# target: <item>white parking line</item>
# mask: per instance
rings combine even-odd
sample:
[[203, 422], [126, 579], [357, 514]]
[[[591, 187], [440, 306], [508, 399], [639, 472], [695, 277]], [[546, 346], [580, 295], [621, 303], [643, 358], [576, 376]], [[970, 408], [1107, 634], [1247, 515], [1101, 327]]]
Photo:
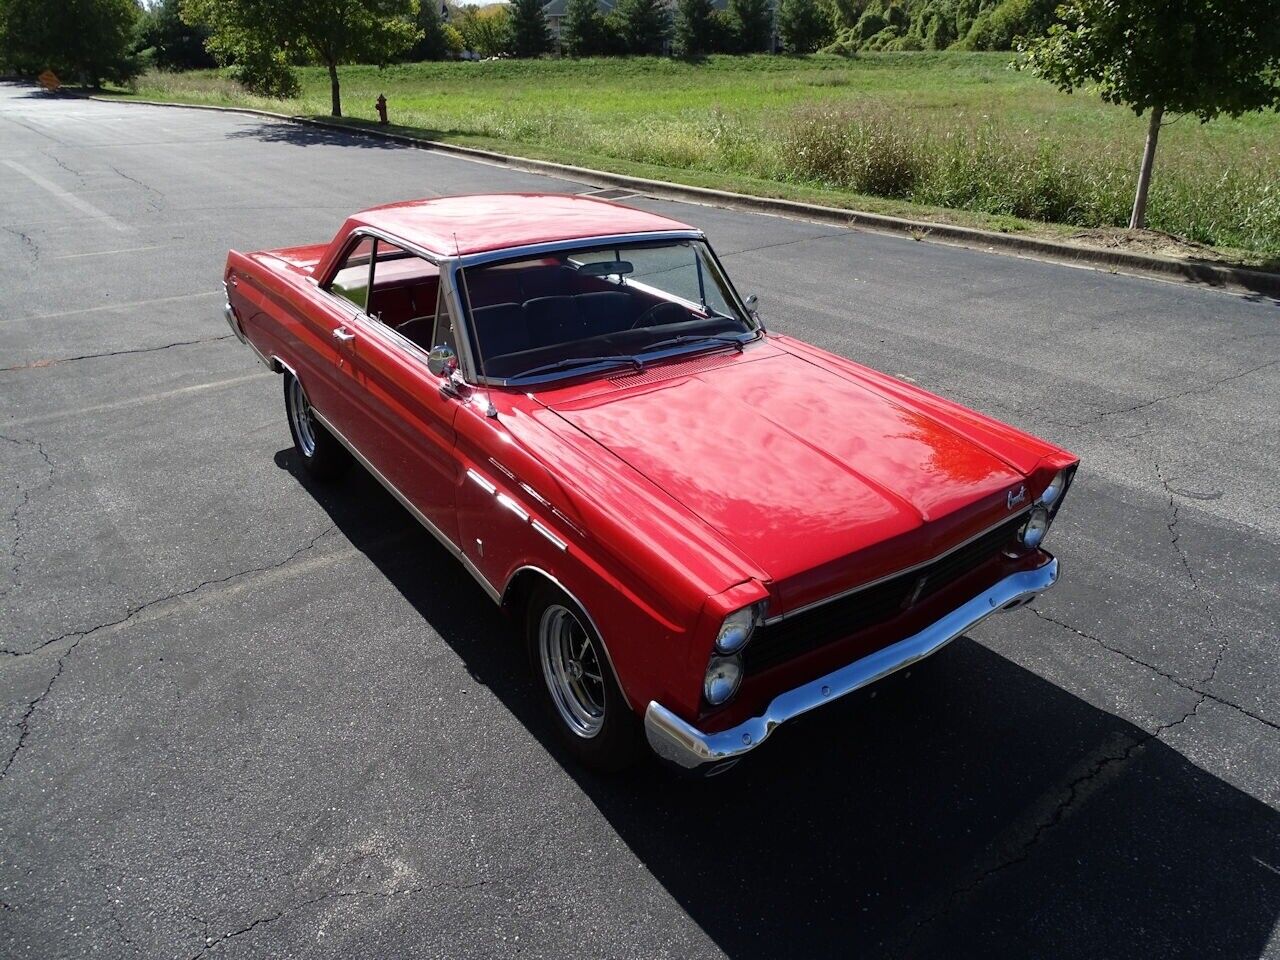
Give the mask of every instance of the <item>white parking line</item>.
[[22, 175], [67, 205], [103, 223], [120, 232], [132, 232], [132, 228], [111, 216], [87, 201], [73, 194], [13, 160], [6, 159], [0, 162]]
[[175, 397], [207, 391], [221, 389], [275, 375], [263, 369], [255, 373], [138, 396], [116, 401], [50, 412], [22, 419], [3, 420], [4, 428], [45, 423], [73, 416], [78, 417], [152, 403]]
[[90, 313], [113, 311], [161, 303], [175, 302], [207, 297], [223, 296], [222, 292], [211, 290], [198, 293], [172, 296], [139, 301], [102, 305], [61, 312], [0, 319], [0, 325], [68, 317]]
[[82, 253], [60, 255], [52, 258], [55, 260], [61, 260], [103, 256], [134, 252], [139, 252], [160, 249], [162, 249], [170, 245], [150, 245]]

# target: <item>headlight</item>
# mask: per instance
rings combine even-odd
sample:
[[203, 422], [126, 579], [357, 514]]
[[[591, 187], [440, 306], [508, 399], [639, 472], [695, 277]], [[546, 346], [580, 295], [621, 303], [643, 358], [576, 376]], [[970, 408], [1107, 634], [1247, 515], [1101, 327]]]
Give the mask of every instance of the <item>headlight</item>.
[[1057, 473], [1053, 479], [1040, 496], [1036, 502], [1047, 507], [1052, 507], [1061, 496], [1064, 491], [1067, 480], [1067, 474], [1065, 470]]
[[716, 651], [723, 654], [735, 654], [745, 646], [751, 637], [755, 624], [757, 609], [753, 606], [735, 612], [726, 617], [721, 626], [715, 642]]
[[1043, 505], [1033, 508], [1019, 533], [1019, 540], [1026, 548], [1033, 549], [1039, 547], [1050, 525], [1050, 518], [1048, 510]]
[[704, 682], [704, 696], [709, 704], [716, 706], [724, 703], [732, 697], [737, 690], [742, 678], [742, 662], [737, 656], [727, 657], [713, 656], [710, 660]]

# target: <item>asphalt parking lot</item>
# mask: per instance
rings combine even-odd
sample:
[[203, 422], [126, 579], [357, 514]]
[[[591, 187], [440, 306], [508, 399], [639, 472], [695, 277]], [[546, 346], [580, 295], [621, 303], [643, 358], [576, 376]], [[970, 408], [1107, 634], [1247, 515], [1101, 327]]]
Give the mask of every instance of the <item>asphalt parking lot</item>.
[[363, 472], [317, 487], [294, 462], [277, 380], [231, 337], [219, 313], [224, 252], [325, 241], [351, 210], [410, 196], [501, 190], [586, 191], [590, 186], [241, 115], [48, 98], [24, 86], [0, 84], [0, 552], [0, 957], [218, 957], [1280, 957], [1280, 660], [1277, 656], [1280, 536], [1280, 306], [1277, 302], [813, 224], [635, 197], [625, 201], [705, 227], [743, 292], [758, 292], [767, 323], [1067, 445], [1084, 464], [1047, 545], [1063, 559], [1063, 583], [1033, 606], [987, 622], [916, 672], [790, 729], [732, 772], [708, 781], [677, 780], [655, 766], [607, 780], [574, 768], [551, 737], [509, 627], [467, 575]]

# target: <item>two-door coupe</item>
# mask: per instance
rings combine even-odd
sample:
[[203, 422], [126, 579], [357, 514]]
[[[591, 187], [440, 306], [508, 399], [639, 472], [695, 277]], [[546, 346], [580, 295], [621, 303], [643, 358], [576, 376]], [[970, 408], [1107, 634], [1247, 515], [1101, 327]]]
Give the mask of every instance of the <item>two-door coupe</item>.
[[1023, 605], [1056, 582], [1059, 564], [1040, 546], [1076, 471], [1077, 459], [1062, 449], [889, 376], [764, 328], [750, 299], [740, 297], [701, 231], [661, 216], [579, 195], [483, 195], [396, 203], [352, 215], [329, 244], [229, 255], [225, 275], [229, 326], [284, 382], [284, 405], [298, 455], [314, 476], [332, 477], [355, 457], [403, 504], [520, 623], [553, 720], [578, 758], [601, 769], [624, 765], [643, 741], [679, 767], [715, 773], [763, 743], [775, 727], [928, 656], [994, 612]]

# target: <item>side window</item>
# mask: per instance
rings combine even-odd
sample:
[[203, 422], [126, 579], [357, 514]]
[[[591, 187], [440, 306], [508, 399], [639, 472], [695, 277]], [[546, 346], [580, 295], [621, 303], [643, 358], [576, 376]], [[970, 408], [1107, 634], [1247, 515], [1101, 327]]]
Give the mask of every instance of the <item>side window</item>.
[[419, 346], [429, 350], [432, 331], [435, 322], [439, 285], [439, 271], [437, 266], [413, 253], [380, 239], [374, 249], [373, 279], [369, 297], [368, 315], [392, 328]]
[[330, 291], [352, 303], [362, 310], [366, 309], [370, 272], [370, 267], [374, 243], [372, 238], [364, 237], [351, 249], [328, 285]]

